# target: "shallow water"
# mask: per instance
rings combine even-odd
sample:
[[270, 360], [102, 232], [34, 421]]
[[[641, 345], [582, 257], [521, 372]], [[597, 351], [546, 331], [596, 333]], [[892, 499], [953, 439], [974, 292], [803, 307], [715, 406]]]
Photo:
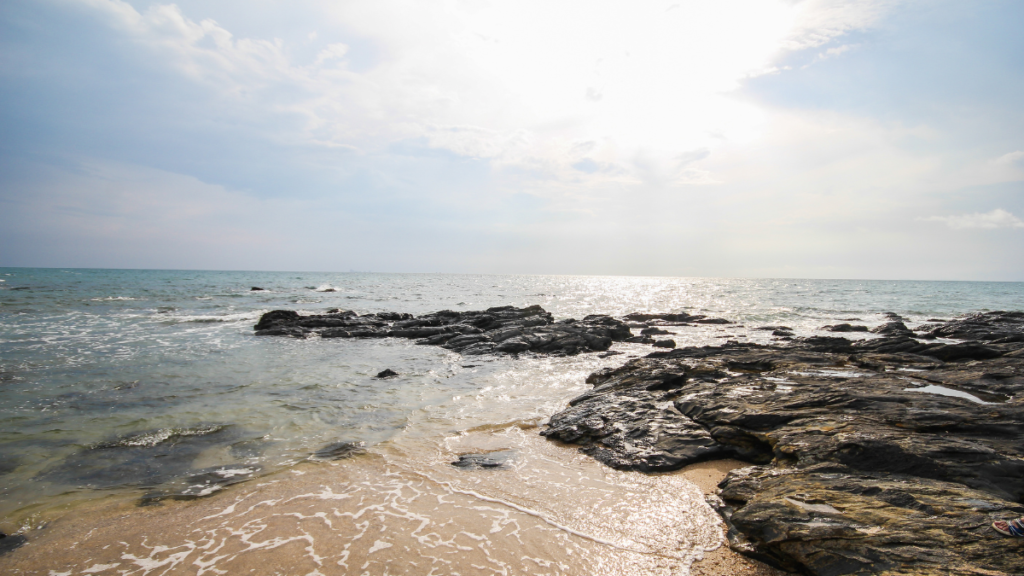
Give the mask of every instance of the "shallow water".
[[[624, 354], [603, 359], [591, 354], [568, 358], [465, 357], [405, 340], [301, 340], [253, 337], [252, 326], [262, 313], [273, 309], [426, 312], [540, 304], [559, 318], [609, 313], [688, 311], [735, 320], [739, 324], [668, 328], [679, 345], [715, 344], [730, 340], [769, 342], [772, 332], [753, 330], [762, 325], [786, 325], [800, 335], [824, 334], [819, 327], [846, 321], [875, 327], [889, 310], [907, 317], [910, 325], [985, 309], [1024, 309], [1024, 284], [642, 278], [0, 269], [0, 502], [0, 531], [32, 530], [60, 514], [124, 514], [89, 509], [98, 498], [129, 501], [212, 466], [258, 467], [263, 479], [232, 487], [212, 500], [134, 509], [131, 518], [160, 518], [159, 510], [210, 510], [258, 489], [298, 495], [327, 486], [342, 494], [362, 485], [359, 500], [367, 510], [409, 505], [432, 526], [451, 516], [455, 526], [496, 523], [490, 515], [513, 515], [532, 539], [520, 549], [538, 565], [577, 554], [600, 559], [605, 549], [682, 569], [720, 536], [714, 518], [695, 522], [674, 550], [658, 535], [666, 521], [687, 523], [664, 510], [647, 510], [648, 522], [623, 520], [609, 533], [603, 520], [645, 506], [666, 486], [683, 496], [685, 481], [615, 473], [539, 439], [534, 428], [584, 389], [588, 373], [652, 351], [644, 345], [615, 345]], [[421, 562], [428, 541], [415, 538], [371, 551], [372, 541], [324, 532], [335, 556], [346, 542], [360, 564], [382, 557], [396, 563]], [[462, 452], [514, 448], [517, 457], [509, 470], [463, 471], [447, 465]], [[369, 455], [332, 464], [307, 462], [311, 452], [340, 441], [366, 442]], [[316, 522], [275, 507], [271, 517], [295, 523], [281, 535]], [[524, 571], [512, 548], [494, 566], [515, 574]], [[673, 504], [699, 520], [709, 509], [688, 500]], [[159, 546], [187, 541], [187, 532], [165, 532]], [[555, 554], [544, 541], [554, 537], [570, 541]], [[268, 544], [236, 557], [242, 564], [258, 557]], [[439, 542], [468, 540], [437, 527]], [[372, 376], [388, 367], [402, 374], [380, 381]], [[629, 564], [624, 555], [591, 573]], [[244, 516], [224, 515], [215, 521], [248, 522]], [[202, 552], [188, 552], [190, 571]], [[384, 531], [406, 532], [387, 523], [384, 514]], [[213, 524], [208, 530], [245, 531]], [[472, 535], [492, 534], [478, 525]], [[549, 573], [573, 573], [555, 565]], [[313, 495], [293, 502], [320, 502]], [[602, 505], [596, 494], [613, 494]], [[584, 476], [572, 466], [590, 467]]]

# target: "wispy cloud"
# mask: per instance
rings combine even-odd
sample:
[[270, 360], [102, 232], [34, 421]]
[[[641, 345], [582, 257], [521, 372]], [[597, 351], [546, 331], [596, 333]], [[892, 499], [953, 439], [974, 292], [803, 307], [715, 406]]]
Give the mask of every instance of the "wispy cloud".
[[976, 213], [947, 216], [935, 216], [918, 218], [918, 220], [925, 221], [941, 222], [953, 229], [959, 230], [966, 229], [1024, 228], [1024, 221], [1007, 211], [999, 208], [986, 213]]

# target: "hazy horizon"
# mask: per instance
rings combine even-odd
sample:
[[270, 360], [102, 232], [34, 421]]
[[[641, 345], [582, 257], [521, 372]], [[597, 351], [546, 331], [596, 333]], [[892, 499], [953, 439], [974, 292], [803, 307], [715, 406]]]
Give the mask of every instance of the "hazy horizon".
[[0, 4], [0, 266], [7, 267], [433, 273], [803, 279], [1024, 281], [1024, 40], [1019, 33], [1024, 4], [1008, 1], [717, 1], [505, 3], [481, 0], [263, 3], [129, 0], [36, 0]]

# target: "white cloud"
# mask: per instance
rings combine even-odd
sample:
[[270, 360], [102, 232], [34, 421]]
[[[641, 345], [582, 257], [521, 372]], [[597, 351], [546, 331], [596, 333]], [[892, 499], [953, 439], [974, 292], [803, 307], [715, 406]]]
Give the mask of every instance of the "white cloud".
[[998, 166], [1007, 166], [1015, 168], [1024, 168], [1024, 151], [1019, 150], [1005, 154], [993, 160], [991, 164]]
[[951, 228], [956, 230], [969, 229], [1024, 228], [1024, 221], [1005, 210], [998, 208], [986, 213], [977, 213], [948, 216], [921, 217], [917, 220], [940, 222], [944, 223]]
[[[571, 166], [580, 159], [565, 153], [574, 141], [600, 141], [597, 162], [631, 171], [638, 182], [653, 171], [667, 174], [677, 171], [677, 158], [688, 150], [714, 148], [724, 142], [744, 142], [759, 137], [766, 118], [763, 110], [728, 95], [744, 79], [768, 71], [781, 51], [822, 45], [850, 31], [872, 25], [886, 7], [878, 2], [801, 2], [746, 0], [677, 4], [665, 1], [639, 5], [568, 0], [554, 4], [533, 0], [511, 3], [474, 4], [401, 0], [323, 5], [317, 33], [303, 33], [302, 44], [318, 39], [326, 44], [309, 64], [298, 61], [284, 40], [238, 38], [214, 20], [193, 21], [175, 5], [156, 5], [141, 13], [122, 0], [77, 0], [109, 16], [110, 24], [194, 81], [208, 84], [227, 105], [236, 100], [253, 114], [290, 113], [304, 120], [299, 128], [267, 135], [278, 142], [375, 152], [403, 140], [420, 139], [460, 155], [488, 159], [497, 166], [531, 170], [542, 164], [544, 177], [574, 183], [580, 174]], [[331, 25], [375, 46], [381, 58], [370, 68], [354, 72], [348, 64], [357, 48], [326, 31]], [[712, 182], [712, 176], [690, 169], [677, 183]], [[595, 171], [590, 181], [620, 181], [620, 172]], [[633, 161], [639, 153], [645, 158], [642, 169]]]

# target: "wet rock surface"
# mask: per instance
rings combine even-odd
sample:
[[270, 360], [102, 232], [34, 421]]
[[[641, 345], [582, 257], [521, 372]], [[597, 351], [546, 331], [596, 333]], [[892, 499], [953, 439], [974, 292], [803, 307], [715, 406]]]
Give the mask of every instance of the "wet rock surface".
[[19, 534], [11, 535], [0, 533], [0, 555], [2, 555], [12, 551], [23, 545], [27, 542], [27, 538], [23, 535]]
[[614, 341], [623, 341], [632, 336], [630, 328], [623, 321], [604, 315], [590, 315], [581, 320], [569, 319], [555, 321], [552, 315], [539, 306], [520, 308], [505, 306], [479, 311], [442, 311], [415, 317], [409, 314], [389, 312], [360, 315], [351, 311], [339, 311], [322, 315], [302, 316], [293, 311], [277, 310], [264, 314], [254, 328], [258, 336], [281, 336], [306, 337], [317, 335], [323, 338], [378, 338], [391, 337], [416, 339], [418, 344], [440, 346], [466, 355], [531, 353], [570, 355], [586, 352], [607, 350]]
[[515, 452], [511, 450], [498, 451], [479, 454], [468, 454], [460, 455], [457, 461], [451, 462], [452, 466], [464, 469], [491, 469], [506, 468], [515, 458]]
[[[739, 343], [656, 352], [589, 376], [593, 389], [571, 401], [567, 409], [553, 416], [543, 436], [579, 445], [582, 451], [615, 468], [663, 472], [708, 459], [737, 458], [757, 465], [733, 472], [720, 486], [720, 501], [713, 502], [730, 524], [730, 544], [736, 550], [787, 569], [810, 574], [1020, 574], [1024, 539], [1005, 538], [988, 527], [992, 521], [1024, 515], [1024, 313], [995, 312], [974, 315], [926, 328], [937, 339], [924, 342], [907, 335], [902, 319], [890, 317], [883, 337], [854, 341], [834, 336], [801, 338], [769, 346]], [[955, 333], [964, 342], [938, 341]]]

